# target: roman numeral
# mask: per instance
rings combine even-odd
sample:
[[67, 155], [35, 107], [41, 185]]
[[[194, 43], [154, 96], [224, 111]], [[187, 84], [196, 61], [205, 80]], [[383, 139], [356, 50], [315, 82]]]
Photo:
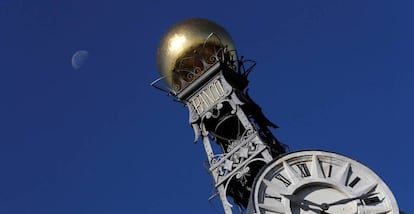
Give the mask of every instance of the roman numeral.
[[348, 185], [348, 186], [353, 187], [361, 180], [359, 177], [357, 177], [352, 180], [354, 181], [351, 181]]
[[327, 176], [327, 177], [331, 177], [332, 174], [332, 170], [333, 166], [331, 165], [329, 165]]
[[304, 163], [300, 164], [297, 165], [297, 166], [301, 173], [302, 177], [309, 177], [311, 175], [309, 170], [306, 164]]
[[363, 200], [365, 204], [366, 205], [370, 205], [375, 204], [381, 202], [381, 201], [378, 196], [373, 197], [364, 199]]
[[265, 197], [268, 198], [276, 199], [277, 200], [281, 201], [282, 198], [280, 197], [275, 196], [265, 193]]
[[291, 180], [290, 182], [287, 178], [280, 174], [277, 174], [275, 177], [275, 178], [284, 183], [287, 188], [289, 185], [291, 185]]

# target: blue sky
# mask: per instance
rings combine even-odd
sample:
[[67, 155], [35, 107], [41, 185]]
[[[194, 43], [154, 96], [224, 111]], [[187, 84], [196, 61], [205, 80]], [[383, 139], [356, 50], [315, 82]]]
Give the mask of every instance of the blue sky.
[[[210, 19], [225, 27], [232, 36], [239, 54], [257, 61], [258, 65], [251, 75], [250, 94], [270, 119], [281, 127], [272, 132], [293, 151], [305, 149], [320, 149], [338, 152], [354, 158], [370, 167], [385, 180], [395, 195], [401, 209], [409, 213], [414, 212], [410, 205], [413, 189], [412, 179], [413, 169], [414, 73], [413, 64], [414, 36], [412, 3], [408, 1], [340, 1], [334, 0], [308, 1], [304, 0], [256, 2], [252, 1], [124, 1], [106, 0], [102, 1], [0, 0], [0, 213], [10, 214], [135, 213], [222, 213], [221, 204], [207, 200], [213, 192], [212, 180], [203, 164], [206, 158], [202, 144], [192, 144], [193, 132], [188, 123], [188, 113], [186, 108], [148, 85], [159, 76], [156, 65], [156, 50], [163, 33], [173, 24], [189, 17], [202, 17]], [[74, 70], [71, 65], [71, 56], [78, 50], [88, 50], [89, 58], [80, 69]]]

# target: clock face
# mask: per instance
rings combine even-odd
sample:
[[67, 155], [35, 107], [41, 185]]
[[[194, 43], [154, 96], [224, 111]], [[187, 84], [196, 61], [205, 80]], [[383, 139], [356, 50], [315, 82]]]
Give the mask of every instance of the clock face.
[[256, 213], [265, 214], [275, 214], [279, 213], [290, 214], [303, 214], [307, 213], [312, 214], [360, 214], [364, 213], [375, 214], [399, 214], [399, 210], [395, 199], [392, 193], [384, 182], [371, 170], [357, 161], [342, 155], [335, 153], [323, 151], [300, 151], [288, 154], [267, 165], [260, 173], [257, 178], [253, 191], [253, 205]]

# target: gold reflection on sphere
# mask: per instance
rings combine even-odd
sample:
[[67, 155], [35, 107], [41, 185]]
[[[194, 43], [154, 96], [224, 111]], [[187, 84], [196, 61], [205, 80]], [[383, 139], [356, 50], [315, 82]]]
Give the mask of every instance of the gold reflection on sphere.
[[[200, 50], [200, 46], [205, 48], [206, 41], [213, 33], [221, 44], [214, 44], [217, 45], [224, 45], [230, 52], [235, 50], [234, 44], [231, 37], [223, 27], [209, 20], [201, 18], [192, 18], [177, 23], [170, 28], [164, 35], [162, 38], [157, 51], [157, 63], [160, 74], [166, 77], [165, 79], [168, 85], [172, 86], [174, 71], [183, 58], [187, 58], [194, 53]], [[234, 51], [233, 53], [233, 57], [237, 58]], [[183, 88], [172, 87], [179, 90]]]

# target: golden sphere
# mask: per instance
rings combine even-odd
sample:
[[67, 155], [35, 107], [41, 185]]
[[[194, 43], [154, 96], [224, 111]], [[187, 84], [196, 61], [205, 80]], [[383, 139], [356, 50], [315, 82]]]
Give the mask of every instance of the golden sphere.
[[[170, 28], [164, 35], [161, 40], [157, 52], [157, 63], [160, 74], [165, 77], [165, 82], [176, 91], [182, 90], [182, 86], [175, 87], [173, 82], [174, 76], [178, 66], [183, 64], [183, 59], [187, 59], [200, 52], [203, 52], [206, 58], [212, 56], [207, 56], [207, 52], [212, 53], [217, 46], [226, 47], [226, 50], [231, 51], [233, 59], [237, 59], [234, 44], [231, 37], [225, 29], [219, 25], [209, 20], [201, 18], [191, 18], [177, 23]], [[196, 62], [195, 58], [193, 57], [191, 63], [205, 64], [206, 63]], [[207, 42], [210, 45], [206, 51], [206, 46]], [[209, 39], [213, 35], [215, 39]], [[197, 67], [197, 65], [192, 65], [192, 67]], [[185, 63], [189, 64], [188, 59]]]

